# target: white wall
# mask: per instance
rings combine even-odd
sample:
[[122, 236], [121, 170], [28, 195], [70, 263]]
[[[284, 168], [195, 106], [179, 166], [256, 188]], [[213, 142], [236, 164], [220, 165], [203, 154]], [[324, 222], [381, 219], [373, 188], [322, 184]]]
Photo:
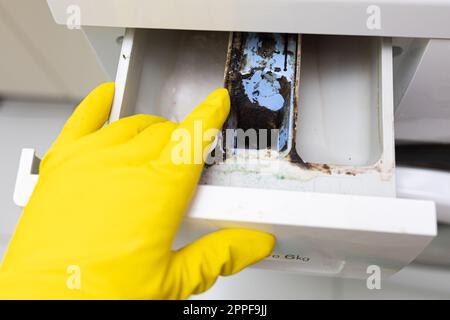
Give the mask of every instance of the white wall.
[[[81, 30], [76, 29], [70, 30], [65, 25], [56, 25], [45, 0], [0, 0], [0, 38], [2, 42], [0, 56], [0, 96], [21, 96], [55, 98], [69, 98], [76, 99], [81, 98], [86, 91], [95, 86], [111, 79], [103, 66], [99, 61], [94, 50]], [[111, 52], [111, 57], [118, 56], [118, 51]]]

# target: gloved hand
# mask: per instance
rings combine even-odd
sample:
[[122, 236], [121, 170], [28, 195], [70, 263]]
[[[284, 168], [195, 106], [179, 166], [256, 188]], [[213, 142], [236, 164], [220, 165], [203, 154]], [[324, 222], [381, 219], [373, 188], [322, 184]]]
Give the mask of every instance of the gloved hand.
[[[231, 275], [269, 255], [274, 247], [274, 236], [257, 231], [238, 229], [225, 229], [206, 236], [176, 251], [172, 251], [172, 244], [181, 220], [195, 189], [203, 164], [175, 164], [170, 157], [177, 143], [170, 138], [174, 130], [184, 129], [193, 134], [195, 121], [201, 121], [203, 131], [221, 127], [229, 112], [229, 96], [225, 89], [216, 90], [181, 123], [177, 124], [156, 116], [138, 115], [125, 118], [102, 127], [109, 115], [114, 89], [112, 82], [98, 87], [81, 103], [66, 124], [58, 138], [41, 162], [39, 179], [28, 205], [24, 210], [0, 270], [0, 298], [54, 298], [59, 299], [84, 298], [178, 299], [209, 289], [219, 275]], [[204, 148], [212, 141], [203, 141]]]

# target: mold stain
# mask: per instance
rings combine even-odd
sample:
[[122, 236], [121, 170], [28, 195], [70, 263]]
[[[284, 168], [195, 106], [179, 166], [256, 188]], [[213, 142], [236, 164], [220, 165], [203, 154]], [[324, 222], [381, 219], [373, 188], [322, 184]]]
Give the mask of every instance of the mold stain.
[[269, 130], [267, 147], [272, 147], [269, 142], [272, 141], [270, 130], [275, 129], [279, 130], [277, 150], [287, 147], [291, 125], [289, 114], [293, 108], [296, 67], [296, 57], [295, 52], [297, 44], [297, 35], [290, 35], [263, 33], [233, 33], [228, 54], [225, 78], [225, 87], [229, 90], [231, 98], [231, 112], [225, 128], [240, 129], [246, 130], [251, 129], [259, 130], [264, 129]]

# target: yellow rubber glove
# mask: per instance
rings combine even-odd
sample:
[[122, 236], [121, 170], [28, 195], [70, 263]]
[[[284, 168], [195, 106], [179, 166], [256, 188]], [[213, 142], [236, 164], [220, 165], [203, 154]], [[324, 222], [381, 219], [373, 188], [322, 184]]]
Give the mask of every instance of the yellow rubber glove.
[[[184, 129], [193, 134], [195, 120], [202, 122], [203, 131], [221, 127], [229, 112], [229, 96], [225, 89], [216, 90], [181, 123], [177, 124], [156, 116], [137, 115], [121, 119], [102, 128], [109, 115], [115, 85], [108, 83], [97, 87], [78, 107], [63, 129], [59, 137], [41, 162], [39, 179], [29, 203], [24, 210], [0, 270], [0, 298], [25, 298], [88, 299], [92, 298], [169, 299], [187, 298], [191, 294], [201, 293], [211, 287], [219, 275], [231, 275], [269, 255], [274, 247], [274, 237], [263, 232], [241, 229], [225, 229], [206, 236], [177, 251], [172, 251], [172, 243], [184, 213], [190, 201], [202, 170], [203, 164], [175, 164], [170, 157], [177, 142], [171, 140], [173, 130]], [[203, 147], [207, 147], [212, 141], [203, 141]]]

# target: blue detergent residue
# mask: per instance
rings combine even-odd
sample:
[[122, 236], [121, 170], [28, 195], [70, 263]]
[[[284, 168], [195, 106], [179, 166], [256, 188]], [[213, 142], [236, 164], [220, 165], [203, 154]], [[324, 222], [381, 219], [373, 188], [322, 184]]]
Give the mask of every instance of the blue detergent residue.
[[250, 75], [252, 76], [241, 81], [246, 95], [250, 101], [275, 112], [282, 109], [285, 104], [285, 100], [280, 92], [281, 86], [279, 80], [283, 77], [289, 80], [293, 79], [294, 71], [292, 58], [289, 58], [287, 69], [286, 64], [285, 46], [282, 35], [278, 34], [274, 34], [275, 45], [275, 49], [271, 57], [264, 57], [257, 53], [262, 45], [262, 41], [256, 33], [251, 33], [248, 37], [244, 49], [244, 54], [246, 57], [246, 62], [244, 68], [240, 71], [244, 75]]
[[261, 106], [274, 111], [278, 111], [283, 107], [284, 103], [284, 98], [279, 92], [281, 88], [279, 81], [275, 79], [271, 79], [268, 77], [273, 77], [273, 75], [264, 75], [262, 71], [256, 71], [250, 79], [242, 81], [245, 93], [249, 99], [253, 103], [257, 103]]

